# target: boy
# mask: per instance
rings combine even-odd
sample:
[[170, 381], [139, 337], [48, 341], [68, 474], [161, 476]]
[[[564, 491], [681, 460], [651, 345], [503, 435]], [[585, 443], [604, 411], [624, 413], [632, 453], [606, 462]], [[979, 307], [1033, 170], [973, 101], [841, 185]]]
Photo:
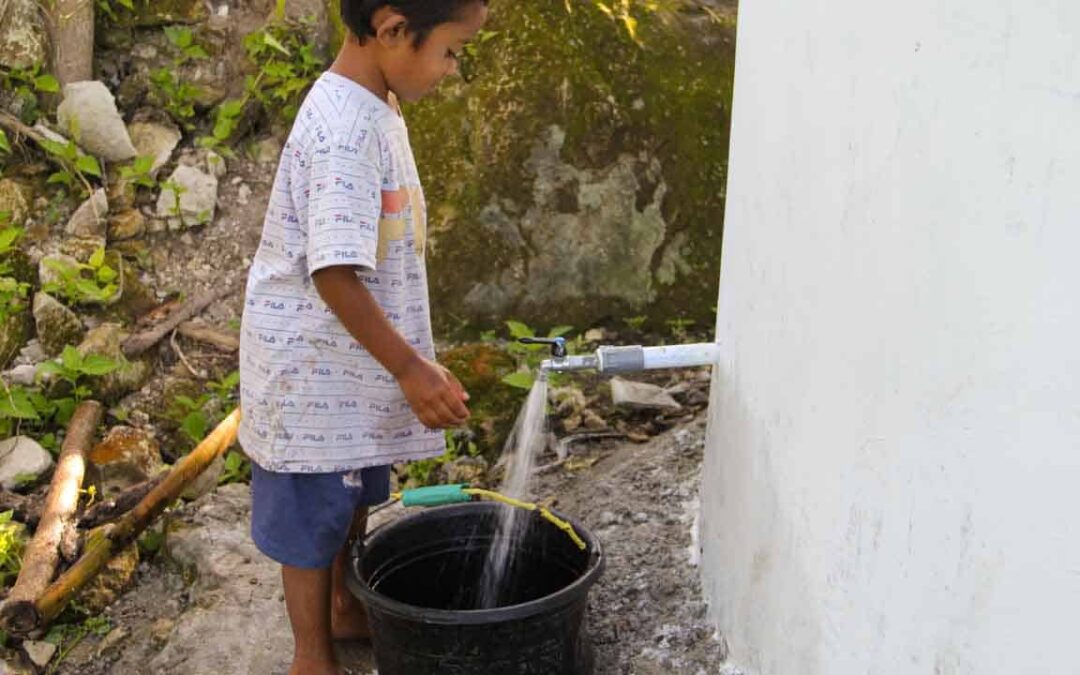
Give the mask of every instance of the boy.
[[258, 548], [281, 564], [285, 600], [296, 643], [290, 675], [338, 674], [331, 640], [367, 636], [364, 610], [343, 585], [348, 543], [365, 533], [367, 506], [389, 498], [389, 464], [440, 455], [445, 449], [442, 429], [462, 424], [469, 416], [466, 393], [453, 375], [434, 362], [424, 255], [426, 206], [397, 100], [416, 101], [457, 69], [458, 54], [487, 20], [486, 0], [341, 0], [342, 17], [351, 34], [330, 69], [312, 86], [284, 147], [264, 223], [263, 238], [249, 274], [241, 340], [242, 445], [252, 459], [252, 536]]

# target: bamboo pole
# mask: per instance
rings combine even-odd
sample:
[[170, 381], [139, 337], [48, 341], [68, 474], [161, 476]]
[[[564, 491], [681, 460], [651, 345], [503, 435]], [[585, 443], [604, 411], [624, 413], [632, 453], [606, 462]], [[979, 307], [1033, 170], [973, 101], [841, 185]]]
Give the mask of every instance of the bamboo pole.
[[54, 0], [49, 16], [50, 22], [54, 74], [62, 85], [93, 79], [92, 72], [94, 41], [94, 0]]
[[131, 510], [113, 524], [104, 526], [91, 532], [81, 557], [37, 598], [34, 606], [33, 621], [19, 626], [19, 632], [26, 633], [47, 624], [57, 616], [74, 596], [102, 569], [113, 556], [132, 542], [166, 507], [177, 499], [190, 482], [203, 472], [235, 440], [241, 412], [237, 408], [189, 454], [179, 461], [164, 479]]
[[12, 590], [0, 611], [0, 620], [7, 627], [15, 629], [31, 623], [36, 613], [33, 608], [35, 599], [45, 590], [55, 573], [60, 554], [60, 546], [66, 530], [73, 525], [86, 466], [86, 455], [103, 415], [103, 407], [97, 401], [83, 401], [76, 409], [70, 422], [38, 526], [26, 550], [20, 572]]

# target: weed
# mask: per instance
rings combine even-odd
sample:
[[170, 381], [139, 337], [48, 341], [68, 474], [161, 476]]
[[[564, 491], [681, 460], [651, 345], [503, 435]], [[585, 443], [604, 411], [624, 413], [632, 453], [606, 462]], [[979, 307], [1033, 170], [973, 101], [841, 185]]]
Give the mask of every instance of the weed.
[[689, 334], [688, 329], [695, 325], [696, 321], [684, 318], [669, 319], [665, 323], [671, 331], [673, 337], [677, 340], [684, 342], [688, 339]]
[[192, 121], [195, 116], [194, 104], [201, 91], [198, 87], [189, 83], [181, 81], [173, 70], [166, 68], [160, 68], [151, 73], [152, 92], [156, 103], [164, 107], [166, 111], [186, 129], [190, 130], [194, 126]]
[[114, 298], [120, 290], [115, 282], [118, 278], [118, 272], [105, 262], [105, 248], [99, 247], [91, 256], [87, 263], [69, 263], [64, 261], [51, 259], [46, 261], [46, 266], [58, 274], [59, 279], [43, 284], [43, 290], [60, 296], [75, 304], [103, 304]]
[[43, 640], [57, 646], [58, 652], [46, 671], [46, 675], [51, 675], [56, 672], [62, 662], [79, 643], [89, 635], [103, 637], [109, 633], [113, 627], [108, 617], [104, 615], [97, 615], [91, 616], [86, 609], [72, 603], [71, 609], [63, 614], [62, 619], [53, 625], [46, 634]]
[[150, 156], [139, 156], [128, 165], [120, 168], [120, 174], [121, 178], [137, 186], [152, 189], [156, 188], [157, 184], [151, 173], [153, 169], [154, 158]]
[[239, 373], [234, 370], [218, 381], [206, 383], [210, 391], [195, 398], [183, 395], [176, 395], [167, 417], [179, 423], [179, 430], [195, 446], [204, 439], [208, 430], [217, 425], [223, 418], [223, 412], [235, 398], [236, 389], [239, 384]]
[[77, 184], [82, 186], [88, 195], [91, 190], [87, 176], [102, 178], [102, 171], [100, 165], [95, 157], [81, 153], [74, 141], [64, 143], [43, 138], [41, 145], [52, 160], [59, 166], [58, 170], [49, 176], [47, 182], [51, 184], [60, 184], [69, 189], [75, 188]]
[[624, 324], [630, 329], [636, 331], [640, 331], [647, 319], [647, 316], [635, 316], [633, 317], [628, 317], [623, 319]]
[[4, 130], [0, 129], [0, 154], [6, 154], [11, 152], [11, 146], [6, 134]]
[[326, 61], [315, 53], [315, 46], [303, 40], [303, 31], [285, 21], [278, 21], [268, 25], [261, 30], [250, 33], [244, 39], [244, 46], [249, 58], [259, 69], [258, 73], [247, 78], [246, 89], [248, 96], [260, 103], [269, 114], [279, 114], [281, 119], [291, 122], [295, 118], [302, 96], [323, 70]]
[[411, 483], [418, 487], [429, 485], [433, 483], [438, 469], [443, 466], [463, 457], [476, 457], [481, 454], [477, 446], [472, 440], [459, 440], [456, 434], [448, 429], [446, 433], [446, 451], [438, 457], [410, 462], [407, 466], [406, 471]]
[[26, 308], [25, 300], [28, 294], [29, 284], [20, 282], [10, 277], [0, 277], [0, 324], [6, 322], [8, 318], [20, 312]]
[[21, 557], [26, 544], [25, 530], [20, 523], [13, 521], [13, 511], [9, 510], [0, 513], [0, 587], [8, 586], [9, 581], [14, 579], [20, 570], [22, 561]]
[[179, 54], [174, 61], [174, 66], [181, 66], [191, 61], [208, 59], [209, 55], [204, 48], [195, 42], [194, 35], [189, 28], [182, 26], [164, 26], [164, 31], [168, 40], [177, 50]]
[[199, 137], [196, 142], [198, 146], [217, 151], [224, 156], [231, 157], [235, 154], [227, 145], [240, 121], [243, 110], [248, 98], [239, 99], [232, 99], [225, 101], [216, 109], [214, 126], [210, 135]]
[[70, 385], [73, 401], [77, 403], [91, 395], [91, 389], [81, 382], [86, 377], [97, 377], [111, 373], [121, 366], [120, 362], [100, 355], [90, 354], [83, 356], [74, 346], [66, 346], [58, 359], [46, 361], [37, 366], [37, 377], [50, 376], [56, 377]]
[[60, 83], [56, 78], [47, 73], [41, 73], [41, 64], [36, 64], [26, 69], [11, 69], [6, 71], [0, 70], [0, 89], [13, 93], [20, 102], [18, 106], [19, 116], [24, 123], [31, 125], [35, 123], [40, 115], [40, 104], [38, 95], [45, 93], [58, 93], [60, 89]]
[[218, 484], [221, 485], [240, 482], [245, 483], [250, 482], [251, 476], [251, 465], [248, 459], [241, 453], [234, 450], [230, 450], [225, 458], [224, 468], [218, 480]]

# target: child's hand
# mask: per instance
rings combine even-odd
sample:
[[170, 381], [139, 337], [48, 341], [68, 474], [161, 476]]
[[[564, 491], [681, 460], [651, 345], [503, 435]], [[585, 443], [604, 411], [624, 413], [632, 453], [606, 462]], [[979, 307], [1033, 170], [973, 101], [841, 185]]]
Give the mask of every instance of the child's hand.
[[409, 363], [399, 376], [398, 381], [413, 411], [422, 423], [429, 428], [447, 428], [461, 425], [469, 418], [470, 414], [465, 404], [469, 397], [456, 377], [442, 366], [419, 356]]

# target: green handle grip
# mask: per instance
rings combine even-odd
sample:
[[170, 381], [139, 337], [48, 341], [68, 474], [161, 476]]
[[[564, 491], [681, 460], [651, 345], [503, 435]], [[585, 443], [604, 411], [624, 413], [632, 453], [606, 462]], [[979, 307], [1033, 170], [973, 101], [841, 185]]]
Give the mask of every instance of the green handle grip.
[[471, 501], [471, 496], [462, 491], [469, 486], [465, 484], [457, 484], [453, 485], [440, 485], [406, 490], [402, 492], [401, 502], [405, 507], [416, 506], [435, 506], [466, 502]]

